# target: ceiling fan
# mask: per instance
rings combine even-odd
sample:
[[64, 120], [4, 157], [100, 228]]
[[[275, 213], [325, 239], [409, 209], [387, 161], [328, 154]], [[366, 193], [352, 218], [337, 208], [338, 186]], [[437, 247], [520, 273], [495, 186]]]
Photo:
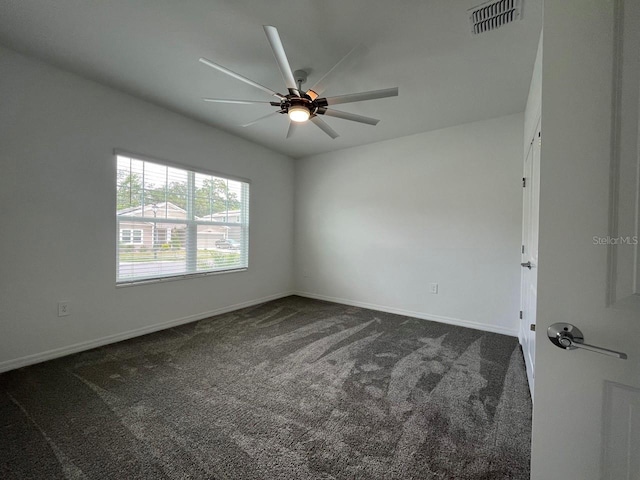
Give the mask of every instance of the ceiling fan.
[[290, 138], [298, 124], [311, 121], [333, 139], [339, 136], [320, 116], [330, 116], [375, 126], [380, 120], [351, 113], [335, 110], [329, 107], [338, 104], [355, 102], [397, 96], [399, 91], [397, 87], [365, 92], [329, 97], [321, 97], [330, 79], [336, 71], [348, 65], [362, 53], [362, 46], [357, 46], [352, 50], [308, 90], [304, 91], [301, 85], [307, 81], [307, 72], [303, 70], [292, 71], [279, 35], [277, 29], [273, 26], [263, 26], [289, 93], [285, 95], [281, 94], [205, 58], [199, 58], [200, 62], [245, 83], [255, 87], [278, 99], [270, 102], [262, 101], [204, 98], [206, 102], [237, 104], [267, 104], [278, 108], [278, 110], [244, 125], [246, 127], [261, 121], [282, 114], [289, 115], [290, 123], [286, 138]]

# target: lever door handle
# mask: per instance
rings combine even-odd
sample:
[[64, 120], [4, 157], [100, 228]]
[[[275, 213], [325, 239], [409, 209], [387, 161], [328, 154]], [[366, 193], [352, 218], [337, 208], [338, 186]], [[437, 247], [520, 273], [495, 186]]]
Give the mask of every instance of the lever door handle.
[[572, 345], [574, 348], [578, 348], [595, 352], [611, 356], [622, 359], [626, 359], [628, 358], [625, 353], [612, 350], [583, 343], [573, 342]]
[[628, 358], [625, 353], [584, 343], [584, 337], [582, 333], [578, 328], [571, 324], [565, 323], [555, 323], [549, 327], [547, 331], [549, 339], [554, 345], [567, 350], [582, 349], [622, 359]]
[[527, 268], [531, 270], [532, 269], [532, 265], [530, 261], [529, 261], [525, 263], [521, 263], [521, 266]]

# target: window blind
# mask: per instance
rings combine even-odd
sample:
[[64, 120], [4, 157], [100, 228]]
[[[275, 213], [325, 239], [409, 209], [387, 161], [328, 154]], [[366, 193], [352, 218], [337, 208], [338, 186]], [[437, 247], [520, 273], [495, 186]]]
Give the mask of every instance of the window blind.
[[166, 278], [229, 271], [248, 268], [249, 204], [249, 183], [224, 177], [163, 164], [159, 162], [118, 154], [116, 158], [117, 166], [116, 188], [117, 192], [116, 218], [117, 222], [117, 283], [122, 284]]

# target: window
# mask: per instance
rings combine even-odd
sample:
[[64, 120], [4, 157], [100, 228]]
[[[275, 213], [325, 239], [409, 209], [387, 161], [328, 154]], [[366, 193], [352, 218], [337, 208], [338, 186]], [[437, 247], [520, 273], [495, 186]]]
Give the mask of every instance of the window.
[[123, 154], [116, 154], [117, 170], [116, 187], [117, 197], [116, 218], [119, 235], [117, 243], [117, 284], [126, 284], [150, 280], [247, 269], [248, 263], [249, 208], [249, 182], [178, 167]]
[[142, 229], [120, 229], [120, 242], [127, 245], [132, 244], [142, 244]]

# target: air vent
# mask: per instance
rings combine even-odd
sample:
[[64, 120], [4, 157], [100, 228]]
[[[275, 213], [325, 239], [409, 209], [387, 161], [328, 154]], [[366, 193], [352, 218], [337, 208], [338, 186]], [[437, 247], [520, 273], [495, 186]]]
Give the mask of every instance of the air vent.
[[519, 19], [521, 17], [522, 5], [522, 0], [495, 0], [476, 6], [468, 11], [473, 34], [478, 34], [496, 29], [504, 25]]

